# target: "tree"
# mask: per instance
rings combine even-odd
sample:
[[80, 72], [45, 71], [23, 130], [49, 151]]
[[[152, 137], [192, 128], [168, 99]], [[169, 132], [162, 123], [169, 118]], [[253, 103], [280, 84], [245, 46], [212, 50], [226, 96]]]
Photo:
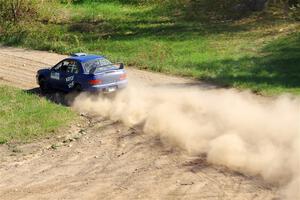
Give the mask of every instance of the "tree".
[[[38, 7], [38, 2], [35, 0], [0, 0], [0, 20], [10, 21], [17, 22], [25, 18], [32, 18], [37, 15]], [[43, 3], [43, 1], [40, 2]]]

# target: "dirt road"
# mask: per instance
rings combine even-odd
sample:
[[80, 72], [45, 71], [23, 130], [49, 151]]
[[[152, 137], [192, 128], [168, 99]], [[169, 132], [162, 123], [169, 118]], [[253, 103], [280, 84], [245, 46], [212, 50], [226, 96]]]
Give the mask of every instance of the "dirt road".
[[[205, 156], [191, 157], [176, 149], [165, 147], [156, 137], [144, 134], [140, 131], [103, 118], [82, 116], [82, 122], [73, 126], [66, 132], [54, 139], [52, 138], [31, 144], [20, 145], [16, 147], [0, 146], [0, 199], [6, 200], [17, 199], [146, 199], [199, 199], [218, 200], [222, 199], [235, 200], [265, 200], [278, 199], [277, 188], [267, 184], [259, 177], [249, 177], [222, 167], [210, 165], [205, 160]], [[14, 48], [0, 47], [0, 83], [12, 85], [24, 89], [31, 89], [37, 86], [35, 82], [35, 71], [44, 66], [53, 65], [66, 56], [51, 53]], [[213, 87], [204, 83], [132, 69], [128, 69], [129, 77], [145, 84], [175, 85], [185, 87], [202, 87], [206, 89]]]

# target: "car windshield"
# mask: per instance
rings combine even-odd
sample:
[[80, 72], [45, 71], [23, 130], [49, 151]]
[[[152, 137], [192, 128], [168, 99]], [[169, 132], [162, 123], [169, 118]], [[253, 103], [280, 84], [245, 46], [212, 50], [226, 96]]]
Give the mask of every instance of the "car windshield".
[[104, 58], [100, 58], [92, 60], [82, 63], [82, 65], [86, 72], [90, 74], [97, 73], [104, 71], [115, 69], [117, 69], [110, 61]]

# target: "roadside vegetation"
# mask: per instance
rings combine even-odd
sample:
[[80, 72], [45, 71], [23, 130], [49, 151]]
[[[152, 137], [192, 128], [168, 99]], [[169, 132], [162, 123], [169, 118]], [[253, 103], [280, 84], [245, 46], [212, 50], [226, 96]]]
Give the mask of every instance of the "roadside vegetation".
[[0, 144], [8, 142], [26, 142], [46, 136], [53, 135], [58, 129], [72, 121], [76, 119], [76, 114], [68, 108], [60, 105], [55, 104], [45, 99], [21, 90], [17, 89], [7, 86], [0, 86]]
[[[258, 1], [269, 3], [255, 7], [238, 3], [247, 1], [195, 0], [166, 0], [162, 1], [150, 0], [125, 1], [121, 0], [103, 0], [93, 1], [83, 0], [43, 1], [39, 3], [35, 1], [24, 0], [18, 11], [2, 14], [2, 25], [0, 29], [0, 42], [6, 45], [19, 46], [62, 53], [83, 52], [102, 54], [116, 61], [122, 61], [129, 65], [143, 69], [196, 78], [231, 87], [246, 89], [265, 94], [275, 94], [287, 92], [300, 94], [300, 14], [297, 1]], [[21, 13], [27, 13], [27, 18]], [[10, 0], [5, 2], [18, 1]]]

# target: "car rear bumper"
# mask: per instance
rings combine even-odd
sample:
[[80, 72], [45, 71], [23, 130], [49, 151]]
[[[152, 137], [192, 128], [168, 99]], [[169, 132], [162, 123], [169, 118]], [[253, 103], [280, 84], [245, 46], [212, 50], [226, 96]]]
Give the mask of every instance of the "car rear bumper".
[[90, 92], [108, 92], [116, 90], [125, 88], [128, 84], [128, 80], [126, 80], [128, 79], [112, 83], [106, 84], [97, 85], [93, 86], [87, 88], [86, 90]]

